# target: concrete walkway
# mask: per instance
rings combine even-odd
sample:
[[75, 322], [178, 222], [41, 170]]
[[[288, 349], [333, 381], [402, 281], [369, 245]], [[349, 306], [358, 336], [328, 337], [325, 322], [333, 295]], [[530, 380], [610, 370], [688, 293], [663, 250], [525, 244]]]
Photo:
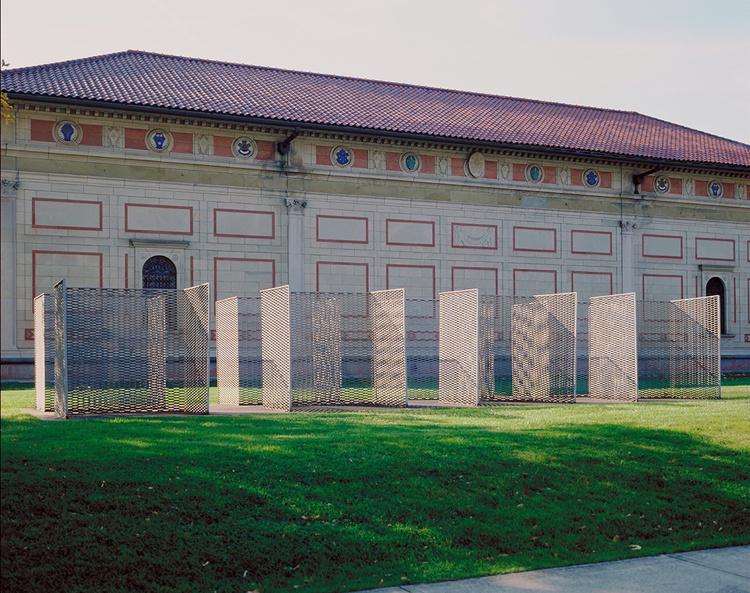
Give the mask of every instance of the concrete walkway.
[[373, 589], [362, 593], [603, 593], [750, 593], [750, 546], [737, 547], [671, 554], [651, 557], [550, 569], [448, 582]]

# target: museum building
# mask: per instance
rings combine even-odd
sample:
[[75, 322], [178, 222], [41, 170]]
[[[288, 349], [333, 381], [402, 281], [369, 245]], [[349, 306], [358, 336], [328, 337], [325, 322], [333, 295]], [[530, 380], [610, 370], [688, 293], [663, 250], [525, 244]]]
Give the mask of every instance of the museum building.
[[434, 299], [443, 290], [478, 287], [483, 294], [514, 296], [576, 291], [580, 304], [597, 295], [634, 291], [639, 300], [664, 300], [709, 295], [720, 296], [723, 367], [727, 370], [750, 370], [750, 146], [633, 112], [604, 109], [131, 51], [2, 72], [2, 89], [14, 104], [13, 118], [2, 127], [2, 379], [30, 379], [33, 375], [33, 297], [64, 277], [70, 286], [117, 288], [177, 288], [210, 281], [213, 298], [257, 295], [259, 289], [285, 284], [298, 291], [356, 292], [404, 286], [408, 299]]

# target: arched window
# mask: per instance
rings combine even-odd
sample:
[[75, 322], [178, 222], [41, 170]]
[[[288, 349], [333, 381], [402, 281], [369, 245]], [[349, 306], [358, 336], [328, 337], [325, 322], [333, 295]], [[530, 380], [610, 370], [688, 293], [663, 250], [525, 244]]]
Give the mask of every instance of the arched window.
[[721, 334], [726, 334], [726, 305], [725, 286], [723, 281], [717, 277], [712, 277], [707, 283], [705, 292], [706, 296], [719, 296], [720, 306], [720, 328]]
[[164, 256], [153, 256], [144, 263], [142, 271], [142, 287], [145, 289], [177, 289], [177, 274], [175, 265], [170, 259]]

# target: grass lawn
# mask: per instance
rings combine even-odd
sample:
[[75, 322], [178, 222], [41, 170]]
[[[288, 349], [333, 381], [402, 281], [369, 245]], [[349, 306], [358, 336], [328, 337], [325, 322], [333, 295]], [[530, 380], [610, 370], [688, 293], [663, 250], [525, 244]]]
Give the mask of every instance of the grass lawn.
[[750, 543], [750, 383], [726, 382], [723, 401], [681, 401], [599, 405], [516, 405], [475, 409], [432, 409], [254, 416], [91, 419], [44, 422], [20, 414], [20, 408], [34, 406], [32, 389], [5, 389], [2, 394], [1, 504], [2, 591], [127, 592], [330, 592], [413, 582], [449, 579], [698, 548]]

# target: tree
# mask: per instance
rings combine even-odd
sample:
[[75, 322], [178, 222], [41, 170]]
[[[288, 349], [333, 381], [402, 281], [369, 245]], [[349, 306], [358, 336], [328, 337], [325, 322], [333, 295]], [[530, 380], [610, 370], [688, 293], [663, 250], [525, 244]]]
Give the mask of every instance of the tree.
[[[14, 112], [14, 108], [11, 103], [8, 96], [6, 92], [0, 92], [0, 113], [2, 120], [6, 123], [10, 123], [13, 121], [15, 113]], [[5, 62], [5, 60], [0, 60], [1, 67], [4, 68], [10, 65], [9, 63]]]

